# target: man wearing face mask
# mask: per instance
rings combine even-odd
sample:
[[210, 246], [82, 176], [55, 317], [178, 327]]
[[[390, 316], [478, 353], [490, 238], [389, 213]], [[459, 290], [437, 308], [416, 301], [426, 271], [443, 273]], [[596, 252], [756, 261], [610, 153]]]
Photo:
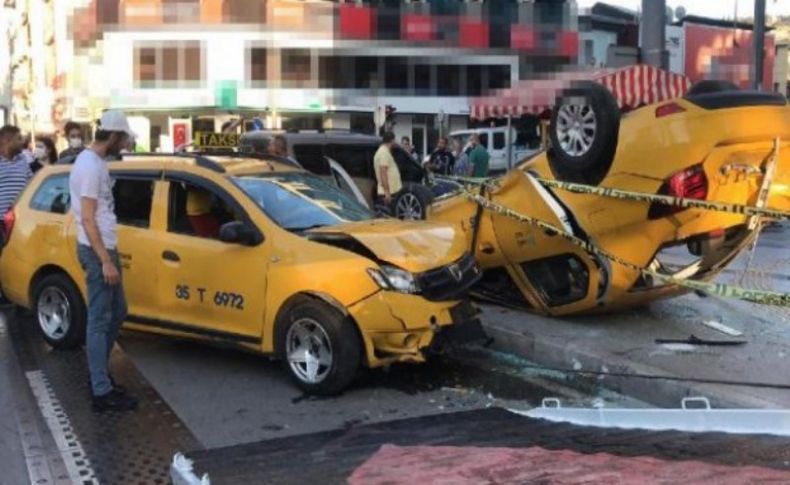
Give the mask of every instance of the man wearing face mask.
[[127, 314], [127, 306], [122, 285], [120, 264], [117, 249], [117, 236], [112, 183], [107, 164], [108, 159], [120, 157], [121, 150], [127, 146], [128, 139], [134, 135], [124, 114], [116, 110], [108, 110], [103, 113], [92, 145], [81, 152], [77, 157], [69, 179], [71, 207], [77, 226], [78, 245], [77, 256], [85, 273], [88, 296], [86, 347], [93, 399], [92, 406], [95, 411], [115, 410], [120, 411], [136, 409], [138, 401], [114, 383], [109, 371], [109, 357], [120, 327]]
[[84, 141], [82, 129], [80, 125], [72, 121], [66, 123], [64, 131], [68, 141], [69, 147], [60, 154], [59, 158], [74, 156], [75, 157], [81, 153], [84, 149]]

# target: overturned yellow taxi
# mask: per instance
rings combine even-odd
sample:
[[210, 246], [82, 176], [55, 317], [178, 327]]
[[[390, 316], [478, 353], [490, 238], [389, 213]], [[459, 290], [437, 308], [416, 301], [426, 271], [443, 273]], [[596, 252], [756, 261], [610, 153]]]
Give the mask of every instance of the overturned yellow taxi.
[[[294, 381], [308, 393], [336, 393], [350, 383], [361, 365], [373, 367], [399, 362], [422, 362], [426, 350], [451, 336], [481, 332], [463, 297], [481, 275], [462, 234], [451, 224], [374, 219], [372, 213], [353, 198], [312, 175], [280, 159], [186, 154], [179, 156], [148, 155], [132, 156], [110, 165], [119, 229], [119, 251], [129, 314], [124, 326], [134, 329], [219, 342], [281, 357]], [[68, 165], [42, 169], [5, 218], [7, 243], [0, 257], [0, 284], [3, 292], [13, 303], [33, 309], [43, 337], [55, 348], [77, 347], [84, 340], [86, 319], [86, 288], [76, 254], [76, 228], [69, 210]]]

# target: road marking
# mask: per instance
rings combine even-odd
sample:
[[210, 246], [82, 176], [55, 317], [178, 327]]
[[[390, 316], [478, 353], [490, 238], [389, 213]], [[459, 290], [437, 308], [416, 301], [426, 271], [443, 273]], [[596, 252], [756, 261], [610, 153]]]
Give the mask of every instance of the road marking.
[[702, 324], [710, 328], [721, 332], [727, 335], [735, 337], [739, 337], [743, 335], [743, 332], [730, 327], [714, 320], [707, 320], [702, 322]]
[[70, 480], [76, 484], [85, 485], [100, 484], [65, 411], [56, 396], [54, 390], [41, 370], [27, 371], [26, 376], [32, 392], [37, 402], [40, 411], [55, 441], [69, 475]]

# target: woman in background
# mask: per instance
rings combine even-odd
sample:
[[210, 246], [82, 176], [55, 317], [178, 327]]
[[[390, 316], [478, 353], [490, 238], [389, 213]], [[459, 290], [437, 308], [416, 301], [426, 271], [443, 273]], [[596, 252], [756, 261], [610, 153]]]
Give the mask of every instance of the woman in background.
[[57, 152], [52, 138], [45, 136], [36, 137], [35, 147], [33, 153], [34, 158], [30, 165], [31, 170], [35, 173], [36, 172], [45, 166], [53, 164], [57, 159]]

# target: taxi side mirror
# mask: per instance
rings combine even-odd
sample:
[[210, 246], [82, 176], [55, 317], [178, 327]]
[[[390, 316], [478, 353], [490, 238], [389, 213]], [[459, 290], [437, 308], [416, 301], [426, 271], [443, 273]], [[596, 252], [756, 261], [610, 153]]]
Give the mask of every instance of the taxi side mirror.
[[263, 241], [263, 237], [258, 230], [241, 221], [232, 221], [221, 226], [219, 233], [219, 238], [222, 242], [252, 246], [259, 244]]

